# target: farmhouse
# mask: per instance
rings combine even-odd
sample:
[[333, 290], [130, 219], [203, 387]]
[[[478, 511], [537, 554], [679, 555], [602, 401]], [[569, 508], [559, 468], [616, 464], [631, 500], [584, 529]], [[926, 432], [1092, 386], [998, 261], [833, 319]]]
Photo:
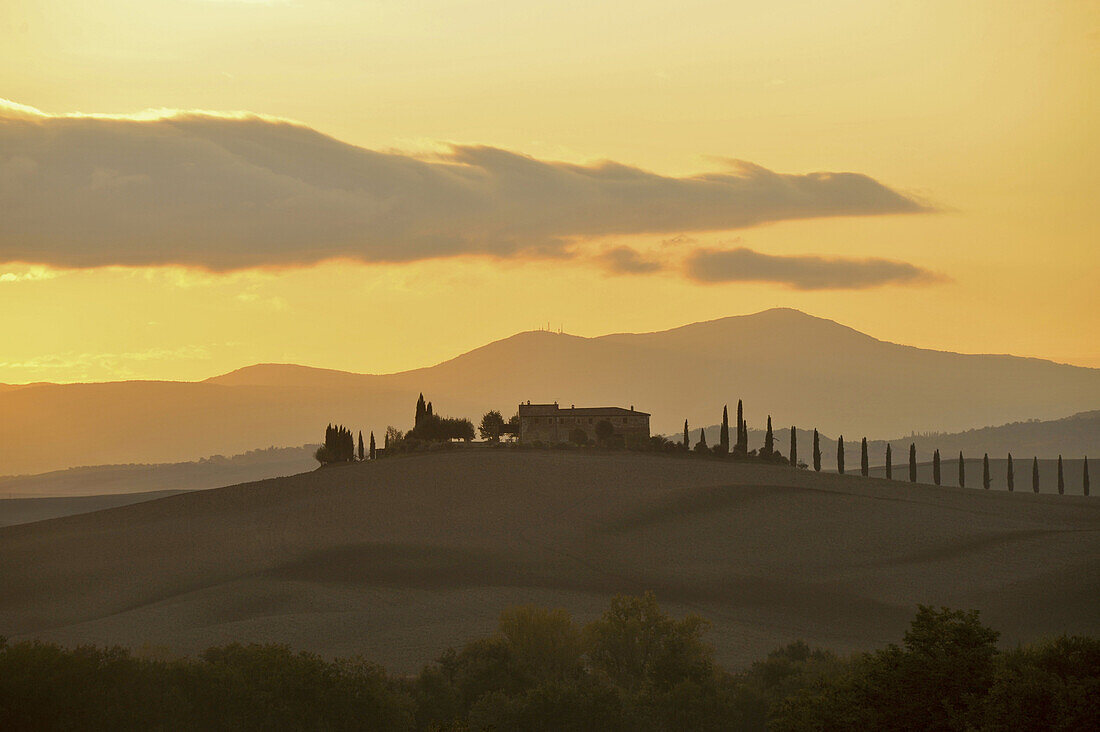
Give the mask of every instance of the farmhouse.
[[540, 441], [546, 443], [570, 442], [576, 429], [582, 430], [589, 441], [597, 441], [596, 426], [601, 422], [607, 421], [614, 430], [613, 441], [627, 445], [648, 439], [650, 435], [650, 414], [620, 407], [577, 407], [561, 408], [556, 402], [552, 404], [533, 404], [529, 403], [519, 405], [518, 413], [520, 423], [519, 438], [520, 442]]

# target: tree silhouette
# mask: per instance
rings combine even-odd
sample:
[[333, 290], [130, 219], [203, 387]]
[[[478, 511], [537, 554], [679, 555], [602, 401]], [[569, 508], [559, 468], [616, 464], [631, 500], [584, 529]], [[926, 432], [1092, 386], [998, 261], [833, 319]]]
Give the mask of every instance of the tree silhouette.
[[991, 488], [991, 483], [990, 468], [988, 454], [986, 453], [983, 458], [983, 488], [987, 490]]
[[1058, 492], [1060, 495], [1064, 495], [1065, 490], [1063, 470], [1063, 465], [1062, 456], [1058, 455], [1057, 472], [1057, 480]]
[[1036, 455], [1033, 459], [1032, 478], [1032, 482], [1033, 492], [1038, 493], [1039, 491], [1039, 469]]
[[483, 415], [478, 429], [479, 433], [482, 438], [494, 443], [499, 441], [501, 433], [504, 427], [504, 421], [500, 412], [495, 410], [491, 410]]
[[934, 450], [933, 463], [933, 479], [936, 486], [941, 485], [941, 471], [940, 454], [938, 449]]
[[959, 485], [961, 487], [965, 487], [965, 463], [963, 454], [960, 450], [959, 457], [958, 473]]
[[315, 458], [323, 464], [333, 462], [347, 462], [355, 459], [355, 442], [351, 431], [343, 426], [329, 424], [326, 429], [324, 444], [315, 452]]
[[913, 483], [917, 482], [917, 473], [916, 454], [915, 443], [911, 443], [909, 453], [909, 480]]
[[722, 421], [720, 435], [720, 452], [724, 455], [729, 452], [730, 442], [729, 428], [728, 409], [728, 405], [723, 405]]
[[892, 452], [890, 443], [888, 443], [886, 447], [885, 462], [886, 480], [892, 480]]
[[425, 416], [429, 417], [434, 415], [432, 402], [429, 401], [426, 406], [425, 412]]
[[863, 477], [868, 477], [869, 473], [869, 468], [868, 445], [866, 437], [863, 436], [861, 446], [861, 473]]
[[377, 457], [375, 437], [372, 430], [370, 433], [369, 446], [369, 459], [374, 461]]
[[614, 435], [614, 427], [608, 420], [602, 420], [595, 425], [595, 433], [597, 438], [601, 444], [606, 446], [610, 440]]
[[747, 431], [743, 416], [743, 403], [739, 398], [737, 410], [737, 441], [735, 451], [742, 453], [747, 453]]
[[365, 458], [365, 450], [362, 432], [360, 430], [358, 436], [358, 460], [362, 462]]
[[767, 419], [767, 425], [764, 446], [761, 455], [766, 458], [771, 458], [774, 452], [774, 439], [771, 416], [769, 415]]
[[417, 401], [414, 422], [414, 428], [421, 420], [425, 416], [426, 410], [426, 405], [423, 394], [421, 392]]
[[790, 464], [795, 467], [798, 467], [797, 448], [797, 441], [796, 428], [792, 424], [791, 428], [790, 439]]
[[821, 468], [821, 455], [818, 430], [815, 427], [813, 435], [813, 464], [815, 472], [820, 472]]
[[689, 433], [688, 422], [686, 419], [684, 423], [683, 434], [683, 447], [686, 451], [690, 447], [689, 442]]
[[1007, 487], [1010, 492], [1014, 491], [1014, 472], [1012, 455], [1009, 452], [1007, 459]]
[[707, 445], [705, 433], [705, 429], [701, 427], [700, 432], [700, 436], [699, 440], [696, 445], [696, 449], [702, 448], [706, 450]]
[[1088, 468], [1088, 459], [1085, 455], [1083, 467], [1083, 496], [1089, 496], [1090, 490], [1090, 482]]
[[839, 474], [844, 474], [844, 448], [843, 437], [842, 435], [838, 437], [837, 458], [837, 469]]

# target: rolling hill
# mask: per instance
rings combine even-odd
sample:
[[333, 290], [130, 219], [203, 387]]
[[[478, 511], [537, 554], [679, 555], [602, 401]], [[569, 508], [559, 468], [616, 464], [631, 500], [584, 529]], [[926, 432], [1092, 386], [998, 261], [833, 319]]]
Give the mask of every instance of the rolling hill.
[[780, 467], [652, 455], [472, 448], [321, 469], [306, 474], [192, 493], [86, 514], [0, 529], [0, 633], [15, 639], [37, 637], [69, 644], [88, 642], [160, 647], [185, 653], [223, 642], [274, 641], [327, 654], [362, 654], [395, 670], [412, 671], [450, 645], [491, 632], [500, 609], [521, 602], [566, 608], [585, 621], [602, 611], [612, 594], [652, 591], [675, 613], [697, 612], [715, 622], [709, 637], [722, 664], [741, 666], [776, 646], [799, 638], [842, 651], [878, 645], [901, 636], [918, 603], [980, 609], [985, 622], [1002, 630], [1006, 645], [1056, 633], [1100, 634], [1095, 602], [1100, 595], [1100, 502], [1082, 497], [961, 489], [812, 473]]
[[748, 421], [759, 426], [770, 413], [781, 424], [816, 426], [826, 433], [882, 435], [967, 429], [1025, 419], [1050, 419], [1100, 406], [1100, 371], [1027, 358], [937, 352], [883, 342], [831, 321], [785, 308], [689, 325], [667, 331], [586, 338], [538, 331], [517, 334], [431, 367], [387, 375], [367, 375], [283, 365], [257, 365], [199, 382], [124, 382], [30, 386], [0, 391], [0, 473], [30, 473], [88, 464], [192, 460], [206, 454], [244, 451], [258, 445], [298, 445], [317, 440], [326, 423], [339, 422], [380, 435], [388, 423], [408, 429], [417, 393], [424, 392], [440, 413], [476, 419], [490, 408], [510, 415], [520, 401], [631, 405], [653, 414], [653, 431], [674, 432], [686, 417], [693, 424], [713, 424], [723, 404], [744, 397]]

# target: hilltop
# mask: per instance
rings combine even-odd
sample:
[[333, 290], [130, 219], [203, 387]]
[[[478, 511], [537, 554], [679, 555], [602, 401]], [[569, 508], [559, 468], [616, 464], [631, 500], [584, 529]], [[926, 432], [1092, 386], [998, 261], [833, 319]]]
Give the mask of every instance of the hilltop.
[[1100, 502], [1079, 497], [949, 488], [796, 471], [785, 467], [635, 454], [469, 449], [324, 468], [311, 473], [198, 492], [0, 530], [0, 631], [12, 638], [163, 646], [185, 653], [228, 641], [278, 641], [327, 654], [363, 654], [396, 670], [413, 670], [451, 644], [491, 632], [500, 608], [524, 602], [566, 608], [585, 621], [603, 610], [612, 594], [652, 591], [675, 613], [697, 611], [716, 623], [710, 638], [722, 663], [737, 666], [797, 638], [843, 651], [868, 648], [900, 637], [918, 602], [981, 610], [984, 621], [1003, 630], [1006, 644], [1059, 632], [1100, 633], [1094, 598], [1100, 595]]
[[1027, 419], [1052, 419], [1100, 406], [1100, 370], [1009, 356], [956, 354], [919, 349], [878, 340], [834, 322], [787, 308], [687, 325], [667, 331], [588, 338], [539, 331], [516, 334], [430, 367], [386, 375], [357, 374], [291, 365], [258, 365], [199, 382], [123, 382], [32, 386], [0, 391], [0, 473], [38, 472], [92, 463], [175, 462], [217, 452], [238, 452], [260, 445], [299, 445], [317, 440], [322, 427], [332, 421], [382, 434], [388, 424], [408, 428], [417, 393], [429, 394], [440, 414], [474, 418], [493, 408], [509, 416], [520, 401], [634, 405], [652, 414], [654, 432], [674, 432], [686, 417], [692, 424], [714, 424], [723, 405], [744, 397], [748, 422], [758, 427], [770, 413], [779, 424], [821, 429], [825, 434], [895, 435], [932, 431], [953, 431]]

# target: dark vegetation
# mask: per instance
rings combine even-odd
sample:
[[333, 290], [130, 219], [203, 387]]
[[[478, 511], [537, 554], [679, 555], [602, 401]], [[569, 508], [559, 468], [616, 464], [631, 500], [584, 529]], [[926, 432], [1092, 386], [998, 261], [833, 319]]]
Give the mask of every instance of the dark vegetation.
[[231, 645], [209, 649], [195, 658], [171, 659], [114, 648], [80, 647], [70, 650], [38, 642], [7, 644], [0, 638], [0, 729], [98, 729], [635, 730], [1079, 730], [1100, 728], [1100, 640], [1065, 636], [1006, 651], [996, 648], [998, 633], [982, 624], [977, 613], [921, 606], [901, 644], [845, 658], [796, 641], [736, 673], [717, 666], [703, 638], [709, 623], [697, 616], [671, 618], [649, 593], [643, 597], [616, 597], [602, 617], [581, 627], [565, 611], [526, 606], [503, 611], [496, 634], [447, 651], [413, 677], [394, 677], [362, 659], [329, 660], [276, 645]]
[[334, 462], [347, 462], [355, 459], [355, 444], [351, 431], [341, 425], [330, 425], [326, 429], [324, 443], [316, 450], [315, 457], [322, 464]]
[[[453, 441], [469, 442], [475, 438], [474, 426], [468, 419], [444, 417], [435, 414], [432, 402], [426, 402], [421, 393], [416, 404], [413, 429], [403, 433], [392, 427], [387, 428], [384, 446], [381, 451], [377, 448], [374, 433], [370, 432], [369, 449], [365, 447], [362, 431], [358, 436], [358, 451], [350, 429], [340, 425], [329, 425], [326, 431], [325, 442], [315, 453], [316, 460], [323, 465], [333, 463], [372, 460], [386, 454], [442, 448]], [[505, 428], [499, 412], [491, 412], [484, 417], [480, 428], [482, 438], [497, 442]]]

